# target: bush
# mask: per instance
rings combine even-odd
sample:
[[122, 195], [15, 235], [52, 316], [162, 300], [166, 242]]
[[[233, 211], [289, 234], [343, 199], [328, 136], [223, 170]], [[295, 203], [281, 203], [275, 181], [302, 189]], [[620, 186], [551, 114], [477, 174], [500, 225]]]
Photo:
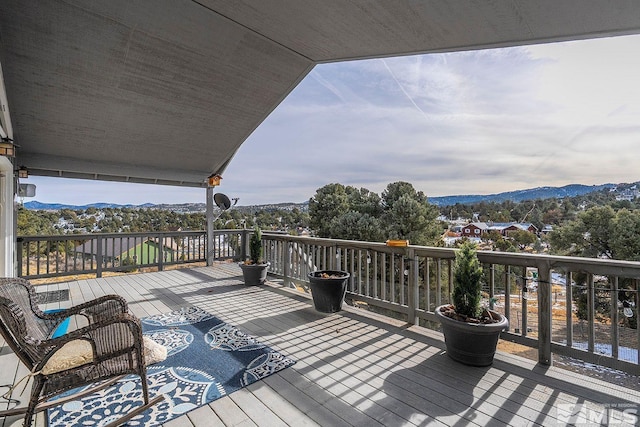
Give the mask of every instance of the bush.
[[463, 243], [456, 255], [453, 282], [454, 286], [453, 295], [453, 303], [457, 314], [475, 318], [479, 317], [481, 313], [481, 297], [483, 270], [478, 258], [474, 243], [468, 242]]
[[250, 261], [254, 264], [258, 264], [261, 260], [262, 256], [262, 238], [261, 229], [256, 226], [252, 235], [251, 236], [249, 244]]

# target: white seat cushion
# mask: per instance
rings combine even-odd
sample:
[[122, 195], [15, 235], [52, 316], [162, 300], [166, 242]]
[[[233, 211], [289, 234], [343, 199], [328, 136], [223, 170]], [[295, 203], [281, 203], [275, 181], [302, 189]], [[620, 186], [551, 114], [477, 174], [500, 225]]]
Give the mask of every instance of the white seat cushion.
[[91, 343], [88, 341], [79, 339], [70, 341], [58, 350], [55, 353], [47, 362], [41, 371], [45, 375], [47, 375], [59, 372], [85, 364], [93, 361], [93, 353]]
[[[68, 342], [62, 347], [50, 358], [41, 371], [44, 375], [48, 375], [83, 365], [93, 361], [93, 351], [90, 341], [79, 339]], [[167, 356], [167, 351], [166, 347], [152, 340], [152, 339], [144, 335], [143, 340], [146, 365], [150, 365], [165, 360]]]

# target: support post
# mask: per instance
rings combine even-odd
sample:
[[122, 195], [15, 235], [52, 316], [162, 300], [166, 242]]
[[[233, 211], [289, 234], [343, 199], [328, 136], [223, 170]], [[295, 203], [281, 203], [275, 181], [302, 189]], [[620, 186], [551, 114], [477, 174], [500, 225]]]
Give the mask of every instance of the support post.
[[550, 266], [546, 263], [540, 263], [538, 267], [538, 325], [539, 329], [538, 334], [538, 355], [539, 363], [546, 365], [552, 365], [551, 343], [552, 337], [552, 310]]
[[15, 191], [14, 186], [15, 182], [13, 169], [13, 165], [7, 157], [0, 156], [0, 240], [3, 246], [0, 257], [0, 274], [4, 277], [15, 277], [16, 274], [14, 261], [15, 257], [16, 233], [16, 223], [14, 220], [15, 213], [14, 198]]
[[[17, 208], [14, 203], [16, 191], [16, 181], [14, 177], [14, 164], [6, 157], [0, 155], [0, 241], [3, 247], [0, 250], [0, 274], [4, 277], [16, 277], [17, 271], [15, 260], [15, 253], [17, 229]], [[13, 139], [13, 132], [2, 69], [0, 65], [0, 137], [5, 138]]]
[[213, 187], [206, 187], [206, 220], [207, 242], [207, 253], [206, 260], [207, 266], [213, 265], [215, 253], [214, 240], [214, 230], [213, 207], [214, 202], [213, 197]]

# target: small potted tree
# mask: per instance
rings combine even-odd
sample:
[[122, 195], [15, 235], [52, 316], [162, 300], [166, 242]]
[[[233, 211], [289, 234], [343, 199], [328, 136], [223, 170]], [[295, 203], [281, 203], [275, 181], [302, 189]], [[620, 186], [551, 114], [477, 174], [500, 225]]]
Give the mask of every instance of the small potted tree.
[[269, 263], [263, 262], [262, 257], [262, 236], [261, 229], [257, 226], [255, 226], [249, 241], [249, 258], [240, 264], [243, 274], [245, 284], [252, 286], [265, 284]]
[[500, 333], [508, 327], [508, 319], [500, 314], [481, 306], [483, 271], [474, 244], [470, 242], [464, 242], [457, 253], [454, 266], [453, 288], [453, 304], [448, 304], [437, 307], [435, 313], [442, 326], [447, 352], [452, 359], [465, 364], [475, 366], [487, 366], [492, 364]]

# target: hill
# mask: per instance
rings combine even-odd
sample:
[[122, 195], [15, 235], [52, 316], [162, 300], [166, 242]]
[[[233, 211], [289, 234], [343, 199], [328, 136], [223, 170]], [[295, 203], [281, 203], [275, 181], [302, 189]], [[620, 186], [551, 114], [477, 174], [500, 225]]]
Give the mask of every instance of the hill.
[[53, 203], [43, 203], [36, 201], [32, 201], [24, 203], [24, 208], [31, 210], [43, 210], [52, 211], [65, 209], [78, 210], [85, 210], [92, 207], [97, 209], [112, 208], [151, 208], [156, 205], [148, 203], [140, 205], [134, 205], [128, 204], [126, 205], [110, 203], [102, 203], [102, 202], [84, 205], [73, 205]]
[[[97, 203], [85, 205], [74, 205], [54, 203], [44, 203], [36, 201], [30, 201], [23, 204], [26, 209], [33, 210], [56, 211], [67, 209], [75, 211], [83, 211], [89, 208], [103, 209], [108, 208], [118, 209], [119, 208], [142, 209], [147, 209], [170, 210], [181, 213], [206, 212], [206, 203], [200, 203], [164, 204], [157, 204], [147, 203], [139, 205], [126, 204], [126, 205], [111, 203]], [[242, 212], [251, 213], [260, 210], [292, 210], [294, 207], [304, 211], [308, 210], [308, 202], [299, 203], [287, 202], [279, 203], [260, 205], [238, 206], [233, 208]]]
[[531, 189], [513, 191], [487, 195], [466, 195], [433, 197], [429, 197], [429, 202], [437, 206], [448, 206], [458, 204], [471, 204], [481, 202], [501, 202], [509, 200], [515, 202], [521, 202], [527, 200], [558, 198], [573, 197], [587, 194], [609, 188], [615, 188], [616, 184], [606, 184], [589, 186], [578, 184], [573, 184], [560, 187], [539, 187]]
[[[481, 202], [501, 202], [509, 200], [517, 202], [528, 200], [573, 197], [618, 187], [614, 184], [591, 185], [572, 184], [561, 187], [542, 187], [485, 195], [464, 195], [429, 197], [429, 202], [437, 206], [448, 206], [458, 204], [469, 204]], [[43, 210], [54, 211], [63, 209], [82, 210], [92, 207], [99, 209], [112, 208], [159, 209], [172, 210], [178, 212], [204, 212], [206, 208], [205, 203], [163, 204], [154, 204], [148, 203], [140, 205], [122, 205], [110, 203], [98, 203], [80, 206], [74, 205], [41, 203], [37, 201], [31, 201], [23, 204], [25, 208], [32, 210]], [[275, 209], [284, 209], [289, 210], [296, 208], [304, 211], [308, 210], [308, 202], [302, 203], [277, 203], [261, 205], [243, 206], [238, 206], [233, 209], [244, 211], [251, 211]]]

